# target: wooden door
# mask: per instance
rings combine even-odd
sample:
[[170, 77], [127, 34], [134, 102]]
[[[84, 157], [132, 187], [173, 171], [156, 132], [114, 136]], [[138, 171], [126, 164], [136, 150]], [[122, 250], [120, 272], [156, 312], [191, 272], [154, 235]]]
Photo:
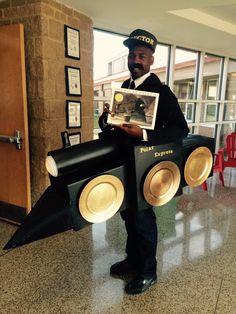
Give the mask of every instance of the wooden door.
[[[28, 137], [28, 121], [27, 110], [26, 87], [25, 65], [24, 42], [24, 34], [23, 25], [20, 24], [0, 26], [0, 218], [15, 221], [29, 212], [31, 207], [30, 184], [29, 148]], [[7, 136], [15, 137], [17, 129], [22, 136], [22, 145], [21, 149], [15, 144], [10, 144], [5, 141]]]

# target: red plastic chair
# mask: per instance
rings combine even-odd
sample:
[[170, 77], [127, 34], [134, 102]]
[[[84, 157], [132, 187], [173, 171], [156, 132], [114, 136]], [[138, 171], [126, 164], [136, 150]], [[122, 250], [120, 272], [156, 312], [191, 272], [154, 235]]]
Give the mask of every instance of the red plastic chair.
[[[213, 172], [219, 173], [219, 178], [222, 184], [222, 186], [224, 186], [223, 169], [224, 171], [223, 164], [223, 153], [222, 151], [218, 151], [220, 152], [214, 154], [214, 159]], [[207, 191], [207, 185], [206, 181], [202, 183], [202, 186], [203, 190]]]
[[[215, 156], [214, 164], [213, 168], [213, 172], [218, 172], [219, 174], [219, 179], [221, 180], [223, 187], [224, 185], [224, 181], [223, 172], [226, 167], [234, 167], [236, 168], [236, 132], [229, 134], [226, 137], [226, 147], [219, 149], [218, 153], [214, 154]], [[207, 185], [206, 181], [202, 183], [202, 186], [203, 190], [207, 191]]]
[[223, 170], [224, 172], [223, 159], [224, 159], [223, 154], [220, 150], [218, 153], [215, 153], [215, 159], [213, 168], [213, 172], [218, 172], [219, 174], [219, 178], [222, 183], [222, 186], [224, 186]]
[[223, 148], [218, 151], [223, 153], [223, 169], [225, 169], [227, 167], [236, 167], [236, 133], [232, 133], [226, 136], [226, 147]]

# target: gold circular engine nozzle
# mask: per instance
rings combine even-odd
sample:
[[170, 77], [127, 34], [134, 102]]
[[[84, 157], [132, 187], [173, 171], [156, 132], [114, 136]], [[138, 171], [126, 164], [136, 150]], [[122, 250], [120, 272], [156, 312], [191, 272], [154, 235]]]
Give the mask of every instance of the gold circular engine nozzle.
[[124, 197], [124, 188], [122, 183], [120, 179], [112, 175], [101, 175], [91, 180], [83, 189], [80, 195], [78, 203], [79, 211], [83, 218], [89, 222], [94, 223], [102, 222], [107, 220], [113, 216], [120, 208], [122, 204]]
[[163, 205], [173, 198], [177, 191], [179, 187], [180, 181], [180, 174], [179, 167], [174, 162], [170, 161], [162, 161], [154, 166], [148, 173], [145, 179], [143, 187], [143, 191], [144, 197], [147, 202], [148, 203], [153, 206], [158, 206]]
[[210, 149], [204, 146], [201, 146], [192, 151], [193, 152], [189, 155], [184, 167], [184, 177], [187, 184], [191, 187], [196, 187], [202, 184], [208, 177], [212, 169], [213, 163], [213, 157], [211, 152]]

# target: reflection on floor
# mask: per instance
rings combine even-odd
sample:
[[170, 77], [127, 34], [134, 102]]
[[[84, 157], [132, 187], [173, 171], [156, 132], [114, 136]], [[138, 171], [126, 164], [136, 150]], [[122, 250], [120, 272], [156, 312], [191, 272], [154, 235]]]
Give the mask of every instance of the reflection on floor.
[[[143, 294], [138, 296], [127, 296], [123, 290], [127, 278], [114, 278], [109, 275], [109, 268], [111, 264], [123, 258], [126, 237], [123, 223], [119, 215], [115, 215], [105, 223], [91, 225], [77, 232], [70, 231], [8, 251], [0, 250], [0, 280], [1, 284], [0, 305], [0, 313], [44, 313], [109, 313], [113, 314], [120, 313], [159, 313], [163, 314], [204, 313], [221, 314], [236, 313], [236, 169], [225, 169], [225, 187], [222, 187], [217, 174], [208, 179], [208, 193], [200, 188], [185, 188], [184, 195], [171, 200], [168, 204], [155, 209], [157, 217], [159, 232], [159, 242], [157, 254], [158, 264], [158, 283]], [[0, 243], [2, 249], [17, 227], [0, 221]]]

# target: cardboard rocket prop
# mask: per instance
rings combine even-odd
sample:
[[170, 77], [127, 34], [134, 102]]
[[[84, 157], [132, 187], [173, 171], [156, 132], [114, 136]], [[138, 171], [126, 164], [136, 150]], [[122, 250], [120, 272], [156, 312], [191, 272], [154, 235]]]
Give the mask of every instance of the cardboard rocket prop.
[[47, 237], [71, 229], [77, 231], [90, 224], [106, 221], [118, 212], [126, 209], [139, 210], [147, 210], [152, 206], [159, 206], [165, 204], [177, 195], [182, 194], [183, 187], [187, 185], [194, 187], [201, 185], [212, 173], [214, 146], [214, 139], [197, 135], [190, 135], [183, 140], [163, 145], [148, 146], [143, 143], [131, 143], [124, 138], [114, 141], [114, 137], [107, 136], [88, 142], [49, 152], [46, 161], [46, 167], [49, 173], [51, 185], [45, 191], [12, 237], [3, 249], [9, 249]]

